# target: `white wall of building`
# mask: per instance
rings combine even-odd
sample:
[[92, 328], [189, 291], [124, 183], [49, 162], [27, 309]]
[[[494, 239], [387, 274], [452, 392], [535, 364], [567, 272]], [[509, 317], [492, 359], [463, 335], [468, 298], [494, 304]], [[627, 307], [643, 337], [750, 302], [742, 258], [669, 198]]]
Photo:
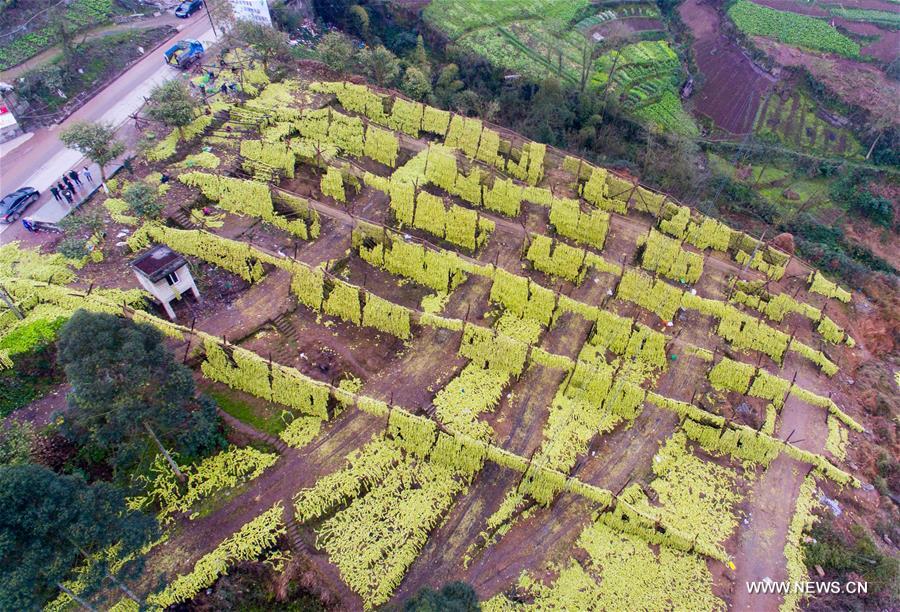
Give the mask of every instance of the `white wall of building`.
[[176, 316], [170, 305], [171, 301], [178, 299], [187, 292], [191, 292], [199, 302], [200, 294], [193, 279], [188, 266], [184, 265], [176, 270], [177, 281], [172, 285], [165, 277], [154, 283], [148, 278], [136, 270], [135, 274], [141, 286], [157, 298], [162, 303], [165, 310], [170, 319], [174, 320]]
[[272, 23], [267, 0], [230, 0], [233, 10], [234, 16], [236, 20], [245, 20], [271, 26]]

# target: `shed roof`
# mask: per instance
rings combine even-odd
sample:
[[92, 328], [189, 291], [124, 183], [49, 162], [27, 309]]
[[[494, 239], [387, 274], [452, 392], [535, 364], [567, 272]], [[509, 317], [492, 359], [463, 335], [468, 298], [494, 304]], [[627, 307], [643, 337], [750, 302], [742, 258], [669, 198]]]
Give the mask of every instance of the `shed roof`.
[[152, 282], [156, 282], [185, 265], [188, 263], [181, 255], [173, 251], [168, 247], [164, 245], [157, 245], [131, 262], [132, 267]]

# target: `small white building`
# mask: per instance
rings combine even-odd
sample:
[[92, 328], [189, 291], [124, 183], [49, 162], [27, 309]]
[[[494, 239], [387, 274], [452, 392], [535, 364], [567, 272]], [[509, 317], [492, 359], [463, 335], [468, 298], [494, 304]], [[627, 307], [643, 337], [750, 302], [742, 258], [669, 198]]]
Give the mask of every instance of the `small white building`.
[[190, 271], [187, 261], [182, 256], [163, 245], [157, 245], [130, 263], [141, 286], [158, 299], [161, 303], [170, 319], [175, 320], [176, 316], [170, 304], [174, 300], [180, 299], [186, 292], [190, 291], [196, 300], [200, 302], [200, 295]]

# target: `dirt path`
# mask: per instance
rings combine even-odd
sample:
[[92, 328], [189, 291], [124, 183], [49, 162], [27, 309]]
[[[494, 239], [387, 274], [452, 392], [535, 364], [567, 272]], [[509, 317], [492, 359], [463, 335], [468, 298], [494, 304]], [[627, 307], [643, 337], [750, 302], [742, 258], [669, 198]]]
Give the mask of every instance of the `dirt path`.
[[[734, 557], [735, 573], [732, 610], [772, 612], [778, 609], [782, 599], [781, 595], [749, 593], [746, 584], [751, 581], [759, 581], [768, 578], [778, 581], [787, 579], [784, 552], [788, 529], [793, 515], [800, 487], [810, 467], [783, 454], [772, 462], [753, 487], [748, 510], [750, 524], [740, 529], [740, 540]], [[823, 452], [827, 426], [821, 410], [789, 396], [781, 412], [776, 432], [778, 438], [791, 440], [798, 447], [817, 453]], [[816, 375], [806, 366], [797, 377], [797, 384], [806, 388], [815, 388], [817, 384]]]
[[[148, 560], [148, 568], [164, 567], [170, 580], [175, 576], [188, 571], [195, 561], [216, 547], [220, 542], [263, 511], [280, 501], [289, 510], [292, 497], [301, 489], [311, 486], [324, 475], [340, 469], [343, 457], [366, 442], [372, 434], [383, 429], [384, 422], [358, 410], [348, 410], [326, 425], [316, 440], [301, 450], [287, 448], [278, 461], [259, 477], [251, 482], [241, 494], [229, 500], [213, 513], [193, 521], [181, 520], [174, 528], [176, 535], [155, 549]], [[313, 554], [310, 559], [325, 572], [329, 572], [326, 556]], [[361, 608], [360, 600], [348, 590], [340, 595], [344, 602], [355, 601], [351, 609]], [[306, 540], [314, 539], [302, 528]]]
[[250, 286], [236, 301], [215, 313], [200, 319], [196, 323], [197, 328], [220, 338], [224, 335], [231, 342], [235, 342], [251, 333], [267, 322], [286, 312], [291, 311], [295, 307], [290, 292], [290, 274], [282, 269], [272, 269], [263, 280]]
[[[481, 597], [489, 597], [505, 589], [517, 580], [522, 571], [529, 569], [541, 570], [548, 562], [561, 561], [570, 556], [579, 535], [589, 520], [594, 509], [590, 503], [578, 496], [563, 494], [548, 508], [539, 510], [531, 517], [516, 524], [510, 532], [473, 562], [464, 575], [464, 579], [471, 582]], [[660, 442], [673, 431], [678, 419], [671, 415], [647, 406], [629, 430], [619, 426], [615, 431], [600, 438], [594, 456], [587, 455], [576, 475], [584, 481], [619, 492], [642, 468], [647, 471]], [[489, 481], [485, 486], [489, 488], [495, 484]]]
[[[562, 496], [549, 511], [540, 511], [545, 521], [524, 521], [498, 543], [475, 557], [474, 565], [464, 568], [463, 561], [472, 545], [481, 540], [479, 534], [487, 528], [486, 520], [497, 508], [506, 495], [521, 480], [521, 474], [490, 464], [479, 473], [467, 494], [459, 498], [443, 523], [434, 532], [412, 566], [393, 600], [402, 601], [423, 585], [462, 579], [475, 585], [482, 599], [491, 596], [515, 580], [524, 568], [545, 563], [552, 551], [567, 550], [569, 545], [558, 547], [559, 542], [568, 538], [567, 545], [575, 540], [590, 506], [574, 496]], [[549, 407], [564, 377], [563, 372], [532, 364], [521, 377], [506, 389], [497, 410], [483, 417], [495, 430], [495, 440], [501, 447], [524, 456], [530, 456], [543, 442]], [[546, 332], [540, 345], [553, 351], [566, 347], [581, 347], [591, 327], [582, 317], [567, 317], [560, 320], [551, 332]], [[589, 280], [573, 291], [573, 298], [599, 301], [606, 286]], [[556, 522], [557, 505], [573, 513], [562, 523]], [[503, 260], [518, 256], [506, 248], [501, 252]], [[488, 575], [496, 577], [497, 583], [478, 583]], [[497, 260], [504, 267], [511, 267], [511, 262]], [[541, 542], [535, 531], [547, 539]]]

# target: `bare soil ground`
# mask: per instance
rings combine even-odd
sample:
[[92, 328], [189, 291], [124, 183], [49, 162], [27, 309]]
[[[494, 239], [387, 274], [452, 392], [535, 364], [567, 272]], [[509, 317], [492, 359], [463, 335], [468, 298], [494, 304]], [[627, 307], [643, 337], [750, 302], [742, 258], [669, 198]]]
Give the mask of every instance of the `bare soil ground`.
[[679, 13], [693, 35], [694, 41], [692, 47], [698, 67], [703, 75], [703, 82], [692, 98], [695, 112], [710, 118], [718, 128], [735, 135], [745, 134], [751, 131], [761, 100], [775, 81], [773, 77], [758, 67], [732, 39], [721, 32], [719, 15], [715, 6], [702, 0], [686, 0], [678, 6]]
[[870, 64], [832, 56], [825, 57], [760, 37], [753, 37], [754, 44], [780, 64], [784, 66], [801, 66], [806, 68], [818, 79], [834, 90], [838, 97], [848, 103], [862, 108], [870, 112], [873, 119], [890, 123], [896, 120], [896, 102], [900, 97], [900, 84], [887, 78], [879, 68]]

